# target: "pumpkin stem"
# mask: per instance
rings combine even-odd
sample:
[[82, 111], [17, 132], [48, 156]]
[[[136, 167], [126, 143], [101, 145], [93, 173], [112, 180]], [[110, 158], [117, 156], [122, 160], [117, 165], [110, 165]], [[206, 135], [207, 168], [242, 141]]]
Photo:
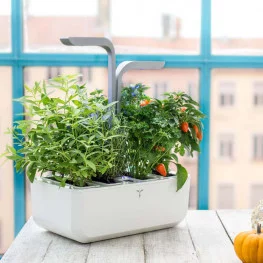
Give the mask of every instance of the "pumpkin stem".
[[261, 234], [261, 224], [259, 223], [257, 223], [257, 234]]

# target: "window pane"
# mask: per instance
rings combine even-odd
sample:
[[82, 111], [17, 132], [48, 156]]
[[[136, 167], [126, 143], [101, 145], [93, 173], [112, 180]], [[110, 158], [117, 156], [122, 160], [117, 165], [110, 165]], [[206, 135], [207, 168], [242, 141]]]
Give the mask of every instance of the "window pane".
[[234, 186], [231, 184], [224, 184], [218, 186], [218, 206], [216, 206], [220, 209], [233, 209], [234, 207]]
[[250, 201], [251, 205], [249, 206], [254, 207], [255, 207], [259, 204], [259, 200], [262, 200], [263, 198], [263, 185], [261, 184], [257, 184], [255, 185], [251, 185], [250, 194]]
[[[224, 208], [252, 208], [250, 204], [255, 203], [257, 196], [251, 201], [251, 194], [252, 185], [263, 185], [263, 178], [262, 174], [263, 166], [263, 127], [262, 120], [263, 108], [254, 106], [253, 99], [255, 92], [255, 83], [261, 83], [263, 80], [263, 69], [217, 69], [212, 71], [211, 105], [210, 134], [210, 192], [209, 200], [211, 209]], [[220, 83], [234, 83], [235, 89], [234, 97], [235, 99], [232, 107], [222, 107], [217, 103], [220, 95]], [[222, 201], [223, 194], [219, 194], [219, 190], [220, 185], [227, 185], [234, 188], [233, 197], [234, 202], [232, 207], [232, 200], [227, 198]]]
[[[104, 94], [107, 95], [108, 80], [107, 77], [107, 68], [91, 67], [93, 68], [81, 67], [26, 67], [24, 70], [24, 83], [30, 87], [34, 85], [35, 81], [39, 81], [46, 80], [53, 77], [57, 76], [59, 74], [80, 74], [84, 75], [80, 79], [80, 83], [87, 83], [87, 87], [92, 91], [96, 89], [100, 89], [104, 90]], [[26, 212], [27, 220], [31, 215], [31, 205], [30, 188], [30, 184], [28, 178], [26, 180]]]
[[263, 9], [263, 0], [230, 0], [232, 1], [224, 0], [212, 0], [212, 54], [251, 55], [263, 55], [263, 32], [261, 28], [263, 21], [262, 11]]
[[11, 1], [9, 0], [1, 0], [0, 3], [0, 35], [1, 33], [0, 42], [0, 52], [10, 52], [11, 48], [9, 47], [11, 47], [10, 42], [11, 44], [10, 23], [11, 4]]
[[[199, 53], [200, 27], [201, 14], [200, 9], [200, 0], [155, 0], [157, 1], [147, 0], [122, 1], [116, 0], [91, 0], [87, 1], [77, 0], [72, 0], [64, 1], [61, 9], [61, 0], [44, 0], [34, 1], [24, 0], [24, 41], [26, 51], [33, 52], [75, 52], [91, 52], [91, 48], [77, 48], [63, 47], [59, 40], [60, 37], [76, 36], [86, 36], [107, 37], [111, 39], [116, 46], [117, 53], [133, 53], [170, 54], [183, 53], [188, 54]], [[184, 8], [191, 5], [190, 9]], [[96, 53], [101, 51], [96, 49]]]
[[[0, 166], [0, 206], [1, 210], [0, 217], [0, 254], [4, 253], [8, 248], [12, 242], [14, 233], [13, 226], [14, 222], [13, 207], [13, 168], [12, 161], [9, 160]], [[12, 145], [12, 138], [9, 134], [5, 134], [8, 128], [12, 128], [12, 93], [11, 72], [11, 68], [4, 67], [0, 67], [0, 72], [1, 84], [2, 88], [0, 90], [0, 110], [2, 114], [0, 116], [0, 153], [6, 152], [5, 151], [6, 144]], [[4, 161], [2, 158], [1, 163]]]
[[[199, 101], [199, 71], [196, 69], [172, 69], [168, 69], [156, 70], [136, 70], [130, 71], [124, 74], [123, 79], [123, 85], [126, 86], [130, 84], [142, 83], [152, 88], [148, 89], [148, 95], [152, 96], [156, 96], [161, 99], [163, 98], [163, 92], [183, 91], [192, 96], [195, 100]], [[193, 158], [189, 156], [181, 157], [181, 161], [191, 176], [190, 204], [190, 208], [195, 209], [197, 208], [197, 192], [198, 164], [198, 155], [195, 153]]]

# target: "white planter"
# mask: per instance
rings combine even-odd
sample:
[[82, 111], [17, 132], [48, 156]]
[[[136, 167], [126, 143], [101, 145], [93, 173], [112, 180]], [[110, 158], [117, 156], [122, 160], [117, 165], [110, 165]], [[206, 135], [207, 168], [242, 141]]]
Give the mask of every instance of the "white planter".
[[58, 187], [57, 183], [44, 179], [37, 179], [32, 185], [32, 208], [33, 218], [38, 225], [48, 230], [58, 234], [80, 242], [85, 243], [149, 231], [175, 226], [178, 223], [185, 217], [188, 207], [190, 180], [189, 176], [183, 187], [177, 192], [176, 189], [176, 176], [144, 181], [137, 181], [133, 183], [124, 183], [116, 185], [105, 186], [97, 184], [91, 187], [80, 188], [67, 186], [63, 188]]

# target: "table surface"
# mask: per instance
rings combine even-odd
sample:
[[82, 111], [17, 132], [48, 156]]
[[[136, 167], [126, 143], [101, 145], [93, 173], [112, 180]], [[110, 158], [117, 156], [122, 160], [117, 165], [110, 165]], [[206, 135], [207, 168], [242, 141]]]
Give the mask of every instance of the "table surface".
[[235, 254], [233, 246], [233, 241], [235, 237], [239, 232], [251, 229], [250, 219], [251, 215], [251, 210], [215, 210], [202, 211], [190, 210], [187, 215], [186, 219], [180, 223], [177, 227], [140, 234], [119, 238], [87, 244], [81, 244], [44, 230], [36, 225], [32, 218], [27, 222], [19, 234], [3, 257], [0, 263], [57, 263], [62, 262], [91, 263], [119, 263], [137, 263], [188, 262], [208, 262], [212, 263], [217, 262], [227, 263], [234, 262], [240, 262]]

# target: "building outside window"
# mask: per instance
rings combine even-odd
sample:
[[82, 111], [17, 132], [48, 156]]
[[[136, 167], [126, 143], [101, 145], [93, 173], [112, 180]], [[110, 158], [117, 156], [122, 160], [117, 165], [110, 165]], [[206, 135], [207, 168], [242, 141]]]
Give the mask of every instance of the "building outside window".
[[251, 184], [250, 191], [250, 207], [254, 207], [258, 205], [259, 204], [259, 200], [262, 200], [263, 198], [263, 184], [253, 184], [252, 186]]
[[188, 95], [192, 97], [194, 100], [198, 101], [197, 91], [198, 91], [193, 82], [189, 82], [187, 87], [187, 91]]
[[255, 82], [253, 88], [254, 88], [253, 101], [254, 106], [263, 106], [263, 82]]
[[90, 68], [84, 67], [80, 67], [79, 70], [80, 78], [79, 76], [79, 80], [81, 83], [84, 79], [85, 80], [90, 83], [91, 81], [92, 83], [92, 69]]
[[259, 134], [261, 135], [254, 135], [253, 138], [253, 159], [256, 160], [262, 160], [263, 162], [263, 134]]
[[217, 201], [218, 199], [218, 203], [217, 205], [218, 209], [230, 209], [234, 208], [234, 186], [231, 184], [222, 184], [218, 185], [218, 196]]
[[234, 82], [221, 82], [219, 88], [219, 104], [221, 107], [230, 106], [234, 106], [235, 102], [235, 95], [236, 87]]
[[47, 79], [50, 79], [59, 75], [61, 75], [61, 71], [59, 67], [48, 67], [47, 72]]
[[231, 134], [221, 134], [219, 137], [219, 158], [226, 159], [232, 159], [234, 155], [234, 136]]
[[154, 97], [158, 99], [162, 99], [163, 98], [163, 94], [168, 91], [168, 86], [166, 82], [156, 82], [156, 84], [155, 82], [153, 86], [154, 88]]

